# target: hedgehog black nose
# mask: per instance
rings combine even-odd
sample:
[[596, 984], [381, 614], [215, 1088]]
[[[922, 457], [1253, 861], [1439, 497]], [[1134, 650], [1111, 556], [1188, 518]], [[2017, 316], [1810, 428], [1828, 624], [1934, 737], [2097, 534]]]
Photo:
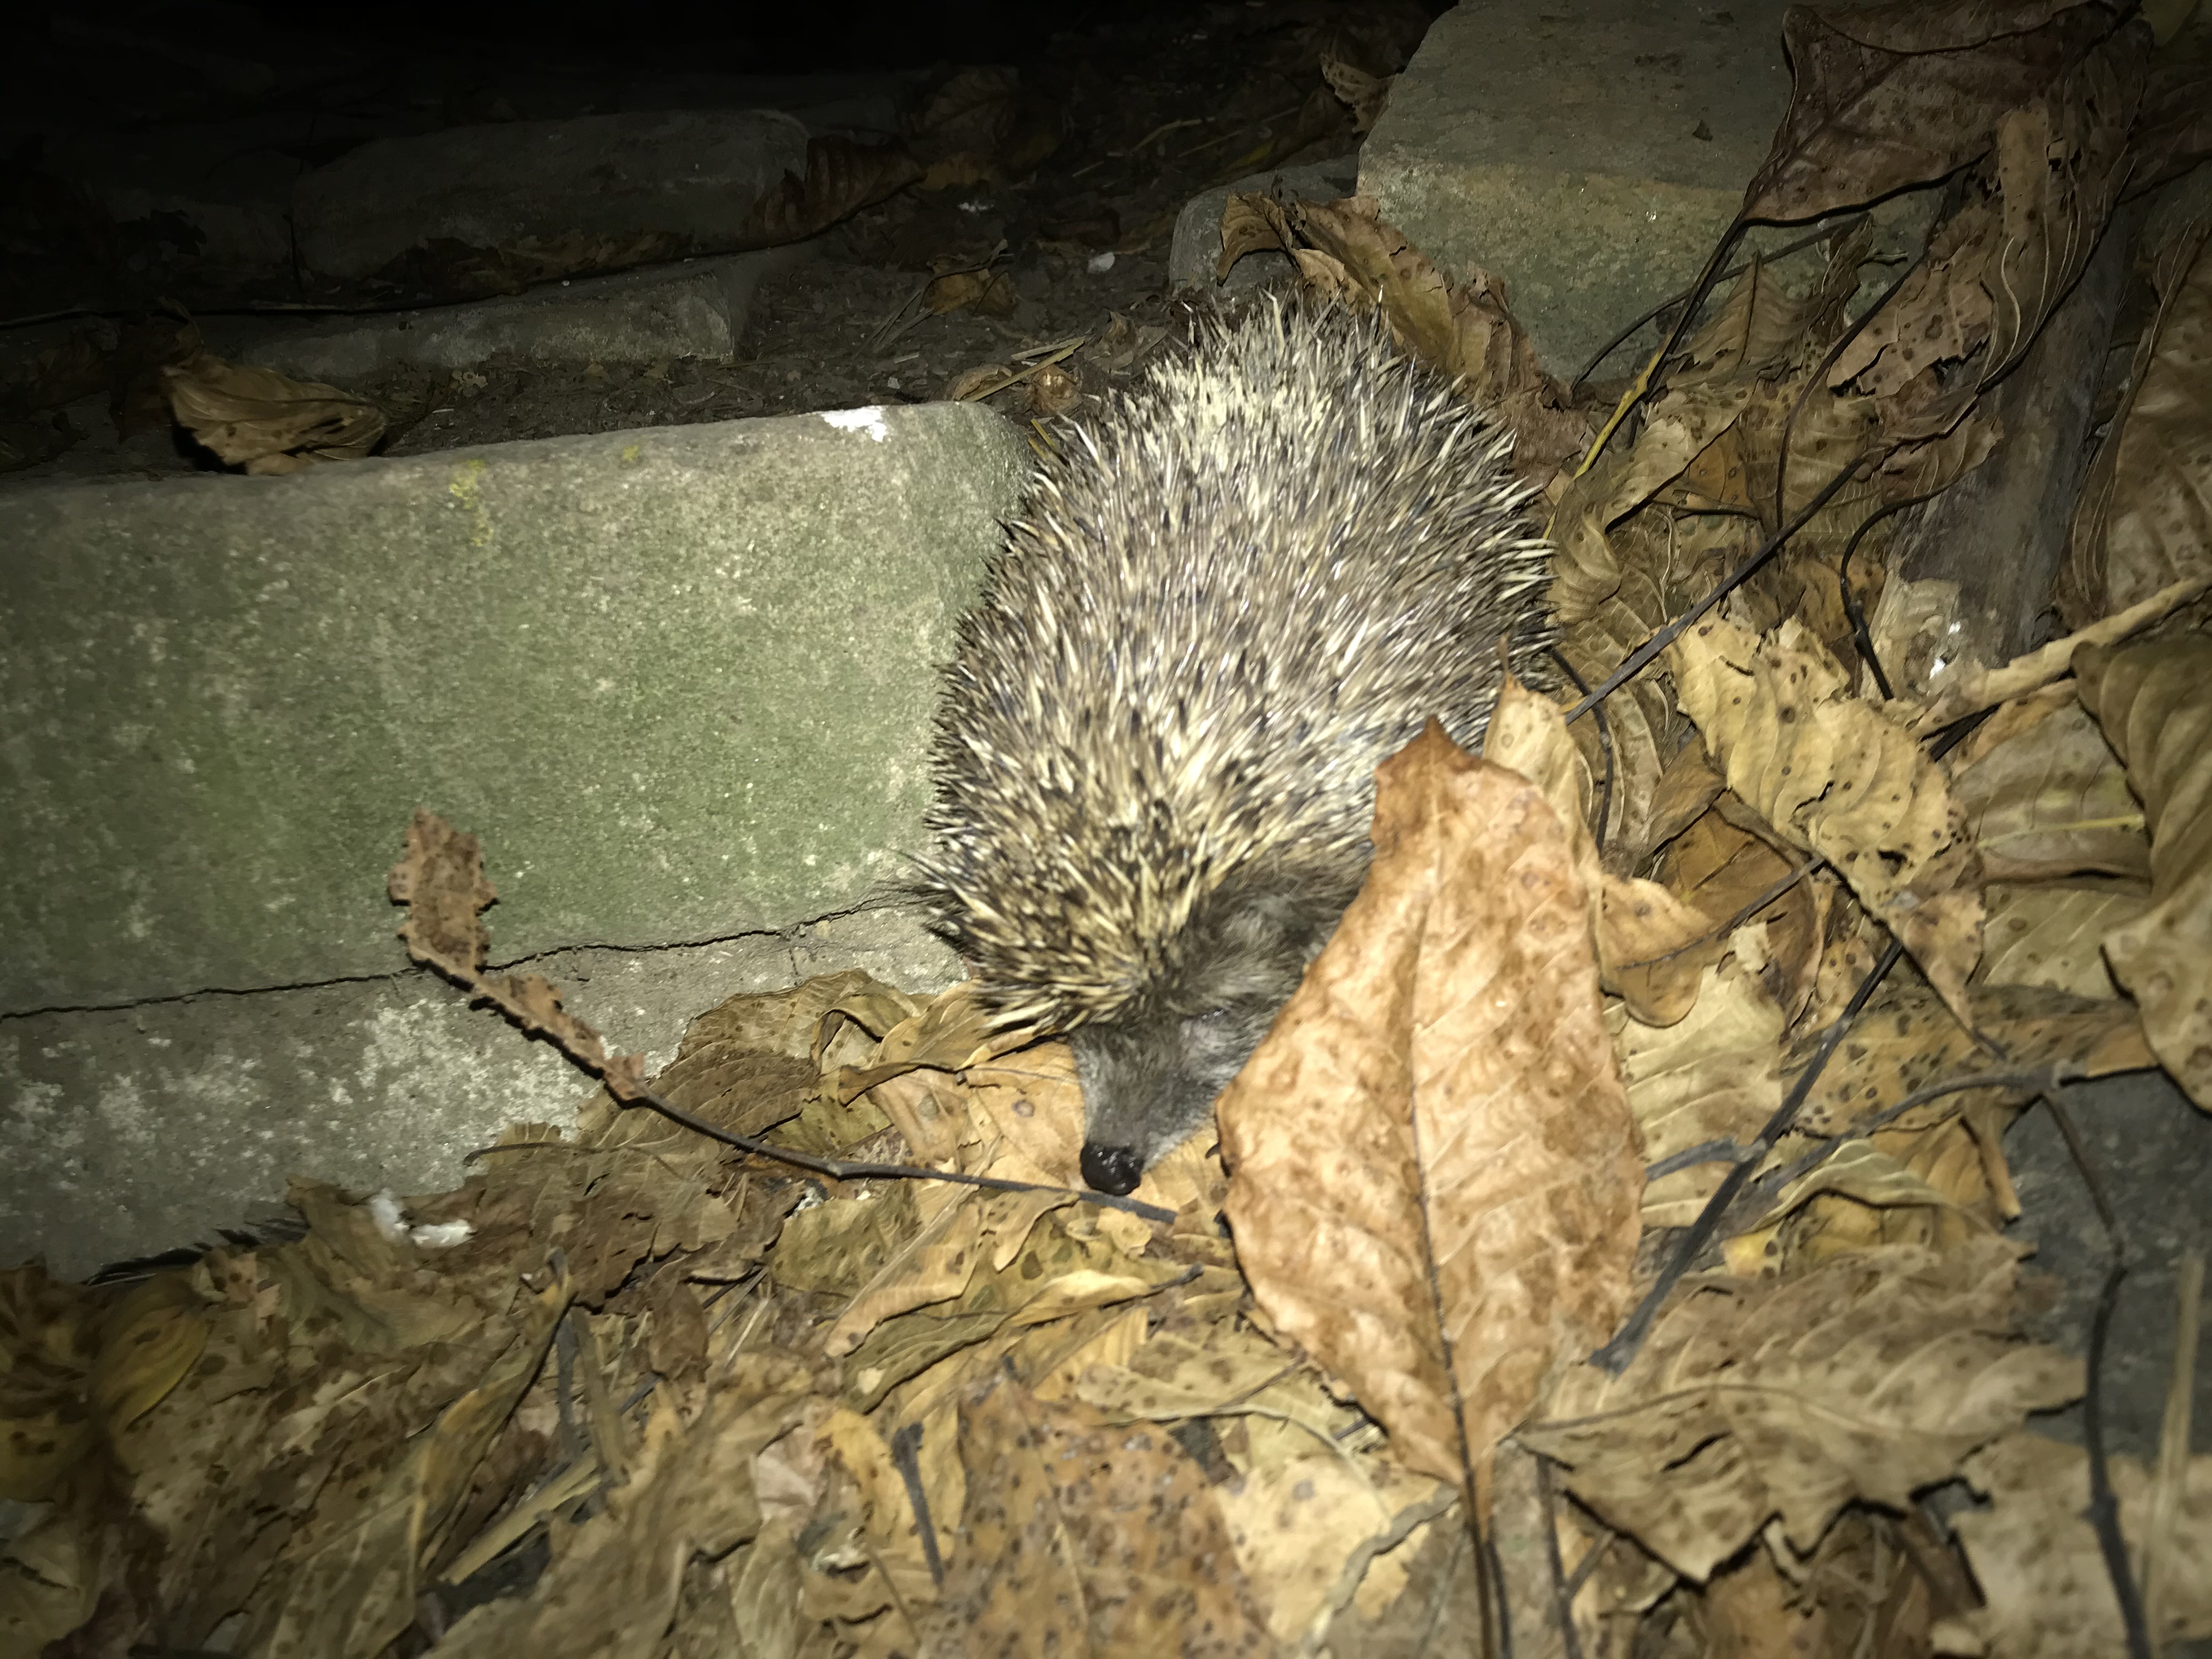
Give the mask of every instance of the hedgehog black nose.
[[1097, 1191], [1117, 1195], [1130, 1194], [1139, 1184], [1143, 1172], [1143, 1159], [1136, 1148], [1086, 1143], [1081, 1152], [1080, 1169], [1086, 1183]]

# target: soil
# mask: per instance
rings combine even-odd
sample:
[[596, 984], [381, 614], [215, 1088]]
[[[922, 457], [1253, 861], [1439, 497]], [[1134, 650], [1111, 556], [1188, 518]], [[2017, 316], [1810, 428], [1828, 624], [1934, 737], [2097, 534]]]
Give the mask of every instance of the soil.
[[[1196, 192], [1259, 170], [1346, 155], [1359, 142], [1352, 110], [1330, 93], [1321, 68], [1324, 54], [1382, 76], [1400, 69], [1440, 6], [1412, 0], [1243, 0], [1242, 3], [1127, 9], [1050, 40], [1017, 68], [1024, 118], [999, 149], [1021, 150], [1000, 179], [913, 186], [830, 228], [792, 266], [763, 285], [734, 359], [553, 366], [496, 358], [455, 374], [410, 370], [343, 388], [374, 399], [392, 417], [380, 454], [406, 455], [510, 441], [972, 394], [973, 370], [1019, 367], [1044, 349], [1079, 337], [1095, 343], [1060, 366], [1066, 376], [1032, 376], [990, 399], [1014, 417], [1055, 412], [1101, 391], [1176, 328], [1167, 258], [1176, 213]], [[74, 452], [16, 476], [159, 474], [221, 465], [180, 433], [143, 432], [119, 441], [102, 397], [69, 408]], [[1003, 276], [981, 303], [930, 314], [921, 298], [933, 274], [980, 267]], [[501, 69], [519, 85], [544, 86], [554, 66], [508, 59]], [[916, 113], [957, 68], [911, 76]]]

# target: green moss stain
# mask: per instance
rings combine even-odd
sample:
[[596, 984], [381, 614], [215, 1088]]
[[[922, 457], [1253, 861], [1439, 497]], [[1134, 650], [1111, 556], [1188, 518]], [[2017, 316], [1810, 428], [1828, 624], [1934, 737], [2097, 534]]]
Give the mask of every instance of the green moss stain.
[[448, 492], [470, 516], [472, 522], [469, 538], [471, 546], [480, 549], [489, 544], [494, 532], [490, 516], [482, 500], [481, 487], [486, 464], [481, 458], [473, 458], [459, 465], [447, 486]]

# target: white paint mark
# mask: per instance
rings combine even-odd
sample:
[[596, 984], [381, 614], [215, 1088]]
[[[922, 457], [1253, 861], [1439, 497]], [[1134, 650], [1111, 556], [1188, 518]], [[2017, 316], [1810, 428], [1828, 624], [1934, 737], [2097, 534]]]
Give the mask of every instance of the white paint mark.
[[837, 429], [864, 431], [878, 443], [886, 440], [888, 434], [882, 406], [867, 406], [851, 410], [820, 411], [821, 418]]

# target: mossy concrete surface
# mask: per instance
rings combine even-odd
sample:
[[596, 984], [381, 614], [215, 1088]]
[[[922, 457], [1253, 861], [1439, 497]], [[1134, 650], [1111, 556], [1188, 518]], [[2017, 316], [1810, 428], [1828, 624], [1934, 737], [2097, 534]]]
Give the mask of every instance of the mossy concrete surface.
[[939, 404], [516, 443], [404, 460], [335, 465], [292, 477], [56, 487], [0, 496], [0, 823], [10, 854], [0, 882], [0, 1012], [80, 1008], [215, 989], [240, 991], [387, 972], [402, 964], [384, 882], [417, 805], [481, 836], [500, 902], [489, 915], [500, 960], [574, 945], [659, 945], [773, 929], [854, 908], [896, 876], [919, 839], [936, 669], [1023, 481], [1021, 443], [1000, 416], [974, 405]]
[[1788, 106], [1792, 83], [1780, 40], [1785, 0], [1581, 0], [1577, 5], [1533, 9], [1516, 0], [1463, 0], [1431, 26], [1361, 149], [1359, 184], [1389, 220], [1455, 282], [1470, 262], [1500, 277], [1546, 368], [1571, 375], [1621, 325], [1692, 282], [1735, 212]]

